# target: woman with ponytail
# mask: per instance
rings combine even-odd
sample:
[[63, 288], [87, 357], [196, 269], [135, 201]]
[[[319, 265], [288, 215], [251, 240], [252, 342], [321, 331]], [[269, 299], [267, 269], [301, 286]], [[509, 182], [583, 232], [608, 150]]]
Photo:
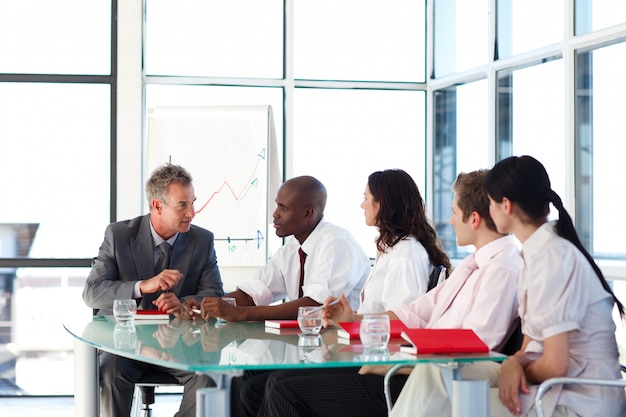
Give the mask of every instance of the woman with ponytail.
[[[596, 263], [580, 242], [572, 221], [560, 198], [552, 189], [546, 170], [540, 162], [529, 156], [507, 158], [496, 164], [486, 177], [485, 188], [490, 200], [490, 213], [500, 233], [513, 233], [522, 244], [522, 255], [526, 263], [520, 275], [518, 294], [524, 339], [521, 349], [502, 364], [499, 379], [499, 401], [492, 401], [492, 415], [534, 415], [533, 402], [536, 386], [551, 377], [620, 378], [620, 372], [612, 311], [615, 305], [623, 319], [624, 307], [615, 296]], [[573, 385], [553, 388], [543, 398], [544, 410], [547, 416], [591, 416], [614, 417], [626, 415], [626, 403], [623, 389], [588, 385]], [[558, 221], [547, 221], [551, 203], [558, 211]]]

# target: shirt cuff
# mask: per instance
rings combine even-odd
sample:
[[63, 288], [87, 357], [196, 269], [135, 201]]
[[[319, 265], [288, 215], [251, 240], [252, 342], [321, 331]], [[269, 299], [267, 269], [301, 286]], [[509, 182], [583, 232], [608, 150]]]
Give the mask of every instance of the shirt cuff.
[[256, 306], [267, 305], [271, 304], [273, 300], [273, 295], [269, 288], [262, 282], [257, 280], [255, 280], [242, 284], [237, 288], [250, 296], [253, 300]]
[[133, 297], [131, 298], [137, 299], [142, 297], [143, 295], [141, 294], [140, 287], [141, 281], [137, 281], [134, 286], [133, 293]]

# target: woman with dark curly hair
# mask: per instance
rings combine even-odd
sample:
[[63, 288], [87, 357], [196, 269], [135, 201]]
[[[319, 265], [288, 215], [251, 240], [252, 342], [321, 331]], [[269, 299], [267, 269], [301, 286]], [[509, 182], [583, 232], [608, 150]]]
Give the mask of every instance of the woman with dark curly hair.
[[428, 278], [433, 266], [444, 265], [450, 271], [450, 262], [425, 211], [424, 202], [416, 184], [409, 174], [399, 169], [374, 172], [369, 176], [361, 206], [364, 211], [366, 225], [378, 227], [379, 234], [376, 240], [377, 254], [373, 269], [361, 293], [361, 303], [358, 313], [377, 313], [390, 310], [396, 306], [409, 303], [427, 291]]

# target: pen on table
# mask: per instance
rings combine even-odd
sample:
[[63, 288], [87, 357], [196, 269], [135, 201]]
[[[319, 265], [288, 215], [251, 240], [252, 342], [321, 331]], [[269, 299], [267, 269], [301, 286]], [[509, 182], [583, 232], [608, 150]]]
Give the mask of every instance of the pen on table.
[[[322, 310], [325, 307], [322, 305], [320, 306], [319, 306], [310, 310], [309, 309], [309, 314], [312, 313]], [[328, 307], [338, 304], [342, 300], [338, 299], [335, 299], [326, 306]]]

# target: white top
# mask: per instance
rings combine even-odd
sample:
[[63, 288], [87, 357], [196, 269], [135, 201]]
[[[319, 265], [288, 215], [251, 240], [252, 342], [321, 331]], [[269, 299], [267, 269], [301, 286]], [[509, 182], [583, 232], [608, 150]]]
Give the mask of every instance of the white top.
[[464, 259], [460, 265], [454, 270], [448, 279], [410, 304], [396, 307], [392, 310], [406, 326], [413, 328], [471, 328], [492, 350], [497, 350], [506, 339], [517, 316], [517, 288], [519, 272], [522, 267], [522, 261], [513, 236], [505, 236], [492, 241]]
[[427, 292], [429, 272], [432, 268], [427, 252], [421, 243], [415, 237], [407, 237], [398, 242], [384, 253], [379, 255], [361, 293], [361, 303], [357, 313], [361, 314], [386, 312], [399, 305], [409, 303]]
[[[302, 244], [303, 251], [307, 254], [304, 270], [303, 296], [308, 297], [321, 304], [329, 296], [339, 297], [343, 292], [354, 309], [359, 306], [359, 294], [371, 269], [371, 263], [361, 246], [347, 230], [322, 220]], [[265, 267], [256, 273], [255, 277], [249, 282], [242, 284], [238, 288], [250, 295], [256, 305], [267, 305], [287, 297], [291, 300], [299, 299], [300, 264], [298, 250], [301, 244], [291, 235], [282, 247], [278, 249]]]
[[[522, 249], [525, 266], [520, 276], [519, 291], [520, 316], [522, 320], [522, 332], [533, 340], [528, 345], [525, 352], [531, 358], [538, 358], [543, 351], [543, 342], [546, 338], [565, 332], [570, 332], [570, 367], [566, 376], [571, 377], [614, 379], [619, 378], [618, 350], [615, 338], [615, 325], [612, 317], [613, 301], [609, 293], [604, 290], [596, 274], [582, 253], [570, 242], [556, 234], [554, 221], [543, 225], [524, 242]], [[544, 395], [543, 403], [546, 416], [550, 416], [555, 406], [562, 403], [580, 416], [592, 416], [614, 417], [626, 415], [626, 402], [623, 389], [581, 385], [573, 385], [564, 390], [557, 386]], [[527, 408], [531, 405], [536, 391], [532, 388], [531, 395], [524, 395], [522, 399]]]

